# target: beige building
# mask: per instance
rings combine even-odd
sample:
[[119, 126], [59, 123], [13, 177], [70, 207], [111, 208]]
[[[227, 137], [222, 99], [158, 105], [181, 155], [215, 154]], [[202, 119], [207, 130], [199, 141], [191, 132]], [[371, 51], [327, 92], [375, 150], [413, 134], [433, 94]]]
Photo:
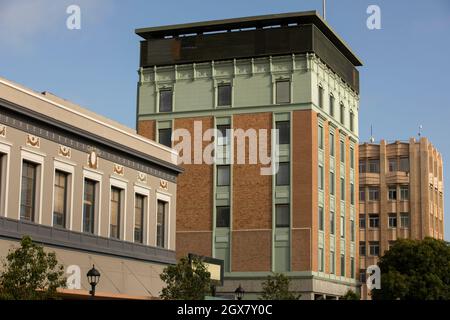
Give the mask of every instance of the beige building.
[[441, 154], [436, 150], [427, 138], [422, 138], [418, 141], [412, 137], [408, 142], [398, 141], [390, 143], [383, 140], [378, 144], [360, 144], [359, 151], [359, 230], [360, 273], [362, 282], [365, 282], [365, 269], [370, 265], [376, 264], [380, 255], [392, 245], [394, 241], [400, 238], [422, 239], [426, 237], [444, 239], [444, 217], [443, 196], [444, 192], [443, 177], [443, 162]]
[[135, 131], [46, 92], [38, 93], [4, 79], [0, 79], [0, 256], [5, 257], [9, 249], [15, 247], [23, 235], [29, 235], [48, 249], [56, 252], [59, 260], [66, 268], [71, 296], [86, 295], [91, 286], [87, 282], [86, 273], [94, 264], [102, 275], [97, 289], [98, 295], [113, 297], [149, 298], [159, 295], [162, 285], [159, 275], [164, 267], [175, 262], [176, 180], [181, 170], [176, 164], [177, 156], [173, 150], [137, 135]]

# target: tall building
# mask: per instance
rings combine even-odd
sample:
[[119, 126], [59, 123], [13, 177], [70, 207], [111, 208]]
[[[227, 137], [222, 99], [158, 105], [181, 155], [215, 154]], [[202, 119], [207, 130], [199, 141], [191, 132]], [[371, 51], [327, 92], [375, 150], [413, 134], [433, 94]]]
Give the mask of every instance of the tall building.
[[163, 286], [159, 276], [164, 267], [175, 262], [176, 181], [181, 169], [176, 164], [176, 153], [171, 149], [137, 135], [135, 131], [46, 92], [38, 93], [0, 77], [0, 256], [4, 258], [10, 249], [17, 247], [21, 238], [26, 235], [44, 246], [46, 250], [55, 252], [58, 260], [64, 266], [69, 287], [61, 291], [62, 297], [87, 298], [90, 287], [86, 275], [93, 265], [102, 274], [97, 287], [97, 296], [129, 299], [158, 297]]
[[[358, 290], [358, 202], [354, 200], [358, 185], [358, 172], [355, 166], [358, 150], [359, 73], [356, 67], [363, 65], [351, 50], [316, 12], [299, 12], [138, 29], [136, 33], [143, 38], [141, 42], [137, 116], [138, 133], [167, 145], [176, 144], [178, 139], [171, 134], [183, 130], [193, 135], [208, 135], [207, 130], [215, 128], [224, 135], [215, 140], [208, 136], [198, 146], [205, 147], [213, 141], [216, 146], [215, 163], [181, 164], [185, 171], [178, 181], [177, 253], [179, 257], [190, 252], [225, 260], [225, 283], [217, 292], [232, 293], [241, 283], [247, 297], [254, 298], [261, 292], [261, 284], [271, 272], [283, 272], [291, 278], [292, 289], [301, 293], [303, 299], [338, 298], [349, 289]], [[253, 156], [248, 150], [264, 141], [264, 130], [279, 129], [279, 172], [275, 175], [263, 175], [260, 170], [268, 166], [261, 161], [251, 162]], [[235, 131], [240, 129], [246, 132], [256, 130], [255, 136], [247, 135], [244, 139], [246, 148], [245, 163], [238, 163], [236, 148], [240, 140]], [[275, 146], [270, 140], [266, 149], [274, 151]]]
[[370, 143], [364, 143], [359, 146], [359, 242], [361, 281], [365, 282], [365, 270], [368, 266], [376, 264], [379, 256], [383, 254], [395, 240], [402, 238], [421, 239], [428, 237], [444, 239], [443, 162], [441, 155], [427, 138], [423, 137], [418, 141], [412, 137], [409, 141], [397, 141], [390, 143], [383, 140], [378, 144]]

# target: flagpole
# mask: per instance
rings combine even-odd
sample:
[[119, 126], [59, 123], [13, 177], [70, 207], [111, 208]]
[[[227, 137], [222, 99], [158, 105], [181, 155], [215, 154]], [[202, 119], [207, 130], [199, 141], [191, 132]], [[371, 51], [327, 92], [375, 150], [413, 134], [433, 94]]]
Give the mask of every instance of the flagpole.
[[326, 20], [326, 0], [323, 0], [323, 19]]

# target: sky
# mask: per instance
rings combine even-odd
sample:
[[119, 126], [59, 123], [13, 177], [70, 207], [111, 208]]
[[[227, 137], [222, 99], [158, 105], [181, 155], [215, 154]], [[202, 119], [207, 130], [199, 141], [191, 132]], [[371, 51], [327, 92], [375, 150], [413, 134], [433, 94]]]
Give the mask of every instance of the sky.
[[[162, 1], [142, 0], [0, 0], [0, 76], [19, 83], [38, 91], [49, 91], [131, 127], [135, 128], [135, 118], [140, 38], [133, 32], [136, 28], [265, 14], [322, 9], [322, 0], [168, 0]], [[411, 137], [417, 137], [419, 124], [423, 126], [422, 135], [428, 137], [444, 157], [444, 185], [450, 186], [449, 164], [445, 161], [450, 158], [449, 127], [450, 115], [450, 0], [413, 1], [407, 0], [327, 0], [327, 22], [364, 62], [364, 66], [359, 68], [361, 93], [359, 123], [361, 142], [369, 141], [371, 124], [375, 140], [407, 140]], [[81, 29], [72, 30], [67, 28], [66, 22], [70, 15], [66, 11], [70, 5], [78, 5], [81, 11]], [[380, 7], [381, 29], [369, 30], [366, 23], [369, 16], [367, 9], [370, 4]], [[450, 215], [446, 214], [445, 238], [450, 241]], [[445, 195], [445, 209], [450, 207], [450, 197]]]

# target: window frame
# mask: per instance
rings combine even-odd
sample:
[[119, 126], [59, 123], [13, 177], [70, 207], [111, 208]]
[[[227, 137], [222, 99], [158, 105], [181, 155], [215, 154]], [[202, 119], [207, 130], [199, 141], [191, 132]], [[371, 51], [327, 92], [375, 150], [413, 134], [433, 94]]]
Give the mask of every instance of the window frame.
[[[289, 79], [279, 79], [275, 81], [275, 104], [278, 105], [290, 104], [291, 102], [291, 80]], [[278, 86], [282, 83], [287, 83], [288, 94], [287, 101], [281, 100], [281, 97], [279, 97], [279, 88]]]
[[42, 212], [43, 196], [44, 164], [45, 154], [30, 150], [26, 149], [22, 146], [21, 153], [20, 166], [19, 195], [18, 220], [22, 220], [21, 217], [22, 185], [23, 163], [28, 162], [32, 163], [36, 165], [36, 174], [35, 189], [36, 187], [34, 198], [35, 204], [33, 222], [40, 224], [42, 223]]
[[[90, 169], [84, 168], [83, 171], [82, 181], [83, 185], [82, 189], [81, 198], [82, 209], [81, 216], [81, 233], [94, 234], [101, 235], [101, 221], [100, 221], [102, 213], [102, 206], [100, 205], [102, 200], [102, 184], [103, 176], [100, 172]], [[93, 232], [84, 232], [84, 217], [85, 219], [84, 210], [85, 188], [85, 183], [86, 179], [95, 182], [94, 197], [94, 211], [93, 215], [94, 221], [93, 227]]]
[[[290, 205], [288, 204], [276, 204], [275, 207], [275, 228], [290, 228], [291, 222], [291, 218]], [[278, 214], [278, 208], [287, 208], [288, 218], [288, 223], [279, 224]]]
[[[232, 90], [232, 84], [230, 83], [221, 83], [217, 85], [217, 107], [220, 108], [224, 108], [231, 107], [232, 105], [232, 98], [233, 94]], [[227, 104], [221, 104], [221, 98], [220, 89], [224, 89], [222, 88], [227, 88], [229, 89], [229, 93], [227, 95], [227, 99], [224, 100], [227, 101], [228, 101], [229, 98], [229, 103]]]
[[[231, 184], [231, 166], [229, 165], [216, 165], [216, 186], [219, 187], [229, 187]], [[219, 178], [219, 173], [223, 171], [220, 169], [224, 169], [226, 168], [228, 172], [227, 179], [226, 177], [227, 182], [225, 182], [221, 181], [224, 179]]]
[[[174, 98], [174, 92], [173, 88], [169, 87], [171, 88], [162, 87], [164, 88], [159, 88], [158, 93], [158, 113], [168, 113], [173, 112]], [[165, 92], [169, 92], [171, 93], [170, 98], [170, 110], [162, 110], [162, 97]]]
[[[228, 204], [228, 206], [216, 206], [216, 215], [215, 228], [231, 228], [231, 208]], [[218, 218], [219, 214], [219, 210], [217, 209], [228, 209], [228, 222], [226, 226], [221, 225], [220, 227], [218, 224], [219, 219]]]

